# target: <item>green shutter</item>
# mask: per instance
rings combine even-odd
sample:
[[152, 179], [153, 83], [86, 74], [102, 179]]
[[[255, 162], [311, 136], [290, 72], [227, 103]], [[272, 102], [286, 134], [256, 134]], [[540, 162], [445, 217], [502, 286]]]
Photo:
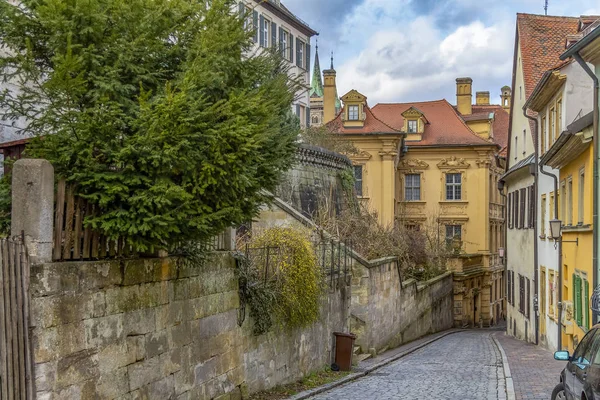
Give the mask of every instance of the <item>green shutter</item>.
[[577, 300], [577, 276], [573, 272], [572, 277], [572, 293], [573, 313], [573, 318], [576, 322], [577, 316], [577, 303], [576, 298]]
[[590, 327], [590, 323], [589, 302], [589, 282], [586, 280], [584, 280], [584, 305], [583, 309], [585, 320], [585, 326], [589, 331]]
[[582, 315], [583, 315], [582, 310], [582, 291], [581, 278], [578, 276], [575, 277], [575, 282], [576, 288], [575, 295], [576, 321], [579, 326], [583, 326]]
[[289, 43], [289, 59], [292, 64], [294, 61], [294, 34], [293, 36], [290, 32]]
[[244, 2], [239, 2], [238, 6], [239, 8], [239, 14], [241, 19], [244, 19], [245, 17], [245, 6]]
[[258, 13], [255, 9], [253, 12], [253, 26], [252, 26], [254, 33], [253, 40], [256, 44], [258, 42], [259, 34], [258, 36], [259, 32], [258, 19], [259, 21], [258, 14]]
[[265, 20], [263, 15], [261, 14], [259, 18], [260, 22], [259, 24], [260, 28], [259, 33], [259, 45], [262, 47], [267, 47], [269, 43], [265, 43], [264, 31], [265, 25]]
[[276, 23], [272, 22], [271, 25], [271, 47], [276, 48], [277, 48], [277, 27]]

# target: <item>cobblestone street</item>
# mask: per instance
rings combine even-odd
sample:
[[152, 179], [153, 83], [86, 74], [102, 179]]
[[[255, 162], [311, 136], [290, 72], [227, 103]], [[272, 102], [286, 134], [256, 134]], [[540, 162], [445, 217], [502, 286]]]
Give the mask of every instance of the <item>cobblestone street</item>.
[[491, 337], [492, 331], [469, 331], [449, 335], [370, 374], [363, 378], [312, 398], [316, 400], [363, 400], [408, 399], [447, 400], [451, 399], [470, 400], [506, 399], [501, 355]]

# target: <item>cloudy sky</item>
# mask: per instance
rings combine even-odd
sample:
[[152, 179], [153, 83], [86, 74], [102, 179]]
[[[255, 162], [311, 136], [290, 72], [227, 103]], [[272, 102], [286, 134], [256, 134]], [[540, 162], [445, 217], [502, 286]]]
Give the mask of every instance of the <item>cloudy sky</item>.
[[[430, 100], [444, 98], [455, 104], [455, 78], [465, 76], [473, 78], [473, 91], [490, 91], [493, 102], [499, 103], [500, 87], [511, 84], [516, 12], [543, 14], [544, 0], [283, 0], [287, 7], [320, 33], [318, 38], [321, 68], [329, 67], [329, 52], [334, 51], [339, 95], [356, 88], [368, 97], [368, 103]], [[549, 0], [548, 15], [600, 15], [600, 0]]]

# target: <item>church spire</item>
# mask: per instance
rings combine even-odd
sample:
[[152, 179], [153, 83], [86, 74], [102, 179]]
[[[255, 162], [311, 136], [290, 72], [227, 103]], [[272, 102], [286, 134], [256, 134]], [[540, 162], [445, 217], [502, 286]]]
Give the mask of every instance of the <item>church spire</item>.
[[316, 46], [314, 67], [313, 68], [313, 72], [311, 84], [311, 88], [309, 94], [310, 97], [323, 97], [323, 84], [321, 74], [320, 64], [318, 52], [318, 40], [317, 38]]

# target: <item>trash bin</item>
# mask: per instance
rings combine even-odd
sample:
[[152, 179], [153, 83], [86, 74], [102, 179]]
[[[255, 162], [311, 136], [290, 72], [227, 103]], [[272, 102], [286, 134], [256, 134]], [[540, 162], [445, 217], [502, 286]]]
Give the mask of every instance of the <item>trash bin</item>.
[[350, 371], [351, 369], [352, 363], [353, 347], [356, 336], [350, 333], [334, 332], [336, 338], [335, 353], [335, 362], [341, 371]]

